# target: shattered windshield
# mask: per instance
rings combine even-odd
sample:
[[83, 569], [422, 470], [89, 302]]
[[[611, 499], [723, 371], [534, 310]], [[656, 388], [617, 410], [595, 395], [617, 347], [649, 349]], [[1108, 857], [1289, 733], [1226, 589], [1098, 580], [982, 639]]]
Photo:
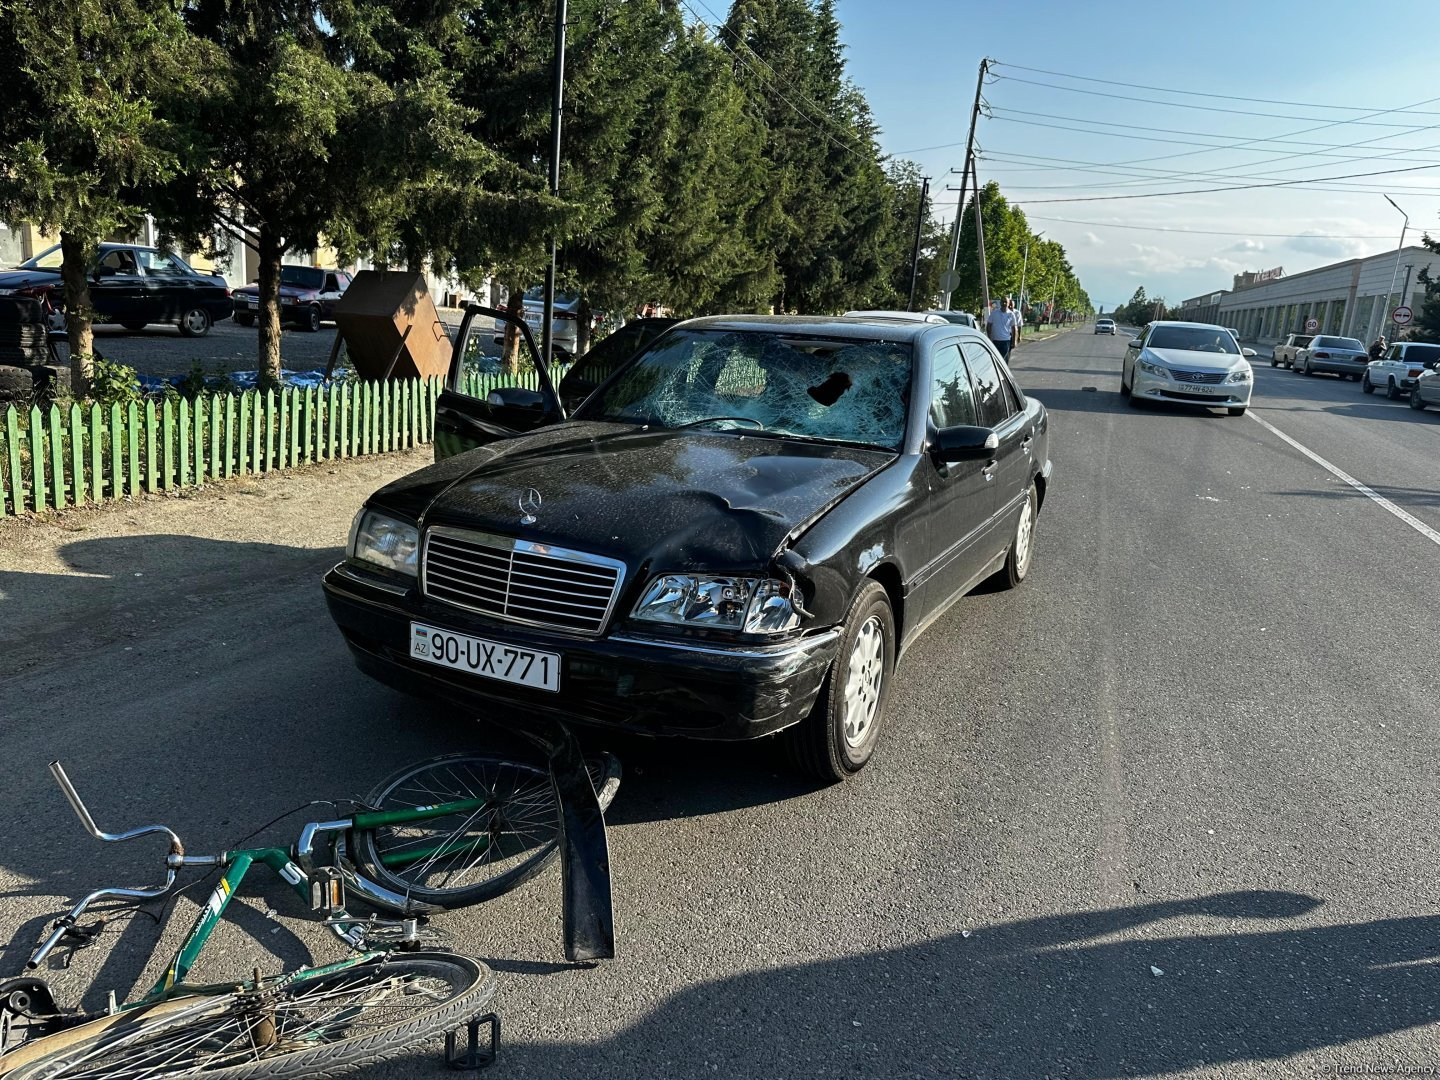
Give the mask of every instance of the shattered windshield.
[[688, 426], [750, 431], [898, 449], [902, 444], [911, 368], [911, 346], [889, 341], [821, 339], [783, 332], [681, 331], [673, 332], [631, 364], [602, 397], [588, 401], [583, 418], [625, 421], [669, 428]]

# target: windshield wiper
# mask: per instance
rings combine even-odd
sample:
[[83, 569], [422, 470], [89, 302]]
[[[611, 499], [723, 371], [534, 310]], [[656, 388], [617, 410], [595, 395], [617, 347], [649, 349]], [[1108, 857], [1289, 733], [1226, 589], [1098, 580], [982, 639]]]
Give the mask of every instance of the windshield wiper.
[[667, 426], [669, 430], [682, 430], [710, 423], [725, 422], [740, 422], [754, 424], [757, 429], [765, 431], [765, 425], [754, 418], [741, 416], [716, 416], [691, 421], [683, 424], [672, 426]]
[[795, 433], [778, 429], [770, 433], [785, 439], [792, 439], [803, 442], [844, 447], [877, 452], [898, 453], [895, 449], [884, 445], [856, 440], [841, 439]]

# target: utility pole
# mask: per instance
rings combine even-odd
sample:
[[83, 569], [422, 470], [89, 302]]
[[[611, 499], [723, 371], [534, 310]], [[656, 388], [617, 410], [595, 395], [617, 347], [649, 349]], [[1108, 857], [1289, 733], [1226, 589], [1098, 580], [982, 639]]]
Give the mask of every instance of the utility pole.
[[[559, 186], [567, 8], [567, 0], [556, 0], [554, 37], [553, 70], [552, 130], [550, 168], [550, 195], [559, 196]], [[552, 358], [555, 285], [557, 264], [557, 240], [553, 231], [547, 239], [549, 257], [545, 275], [543, 309], [542, 345], [541, 350], [544, 363], [548, 371]]]
[[928, 187], [931, 177], [922, 177], [922, 185], [917, 212], [912, 258], [912, 270], [907, 311], [913, 311], [915, 307], [915, 297], [918, 275], [918, 263], [925, 211], [928, 199]]
[[[973, 155], [976, 125], [980, 112], [981, 94], [990, 61], [987, 57], [981, 59], [970, 119], [966, 145], [964, 163], [960, 171], [962, 176], [957, 213], [952, 234], [952, 241], [947, 270], [951, 272], [955, 271], [958, 258], [958, 249], [966, 191], [965, 181]], [[942, 307], [946, 310], [952, 310], [952, 290], [945, 289], [942, 298]]]
[[1408, 229], [1408, 215], [1387, 195], [1382, 195], [1397, 211], [1401, 212], [1404, 219], [1397, 249], [1394, 268], [1392, 272], [1392, 280], [1385, 300], [1386, 312], [1382, 317], [1381, 326], [1382, 330], [1387, 319], [1394, 290], [1395, 280], [1397, 276], [1406, 233]]
[[1049, 321], [1055, 325], [1055, 313], [1054, 309], [1055, 299], [1058, 293], [1058, 271], [1057, 269], [1052, 284], [1052, 293], [1048, 308]]
[[1415, 264], [1405, 264], [1406, 273], [1403, 282], [1399, 298], [1400, 305], [1407, 306], [1407, 299], [1409, 288], [1409, 281]]
[[1022, 276], [1017, 304], [1022, 305], [1022, 314], [1025, 301], [1025, 288], [1028, 269], [1028, 254], [1030, 245], [1032, 241], [1037, 241], [1045, 234], [1042, 232], [1027, 240], [1024, 251], [1024, 259], [1022, 265]]
[[978, 175], [975, 174], [975, 165], [973, 157], [970, 162], [970, 170], [975, 183], [976, 194], [974, 212], [976, 228], [979, 265], [981, 275], [984, 304], [981, 316], [981, 325], [987, 325], [991, 304], [991, 299], [988, 281], [988, 270], [984, 242], [983, 219], [979, 194]]

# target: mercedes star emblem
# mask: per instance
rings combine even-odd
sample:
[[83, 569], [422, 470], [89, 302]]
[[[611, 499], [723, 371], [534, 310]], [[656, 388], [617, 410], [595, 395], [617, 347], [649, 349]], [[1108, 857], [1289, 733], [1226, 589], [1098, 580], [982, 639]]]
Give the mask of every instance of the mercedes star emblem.
[[522, 513], [520, 524], [529, 526], [537, 521], [535, 515], [544, 501], [538, 490], [534, 488], [528, 488], [517, 502]]

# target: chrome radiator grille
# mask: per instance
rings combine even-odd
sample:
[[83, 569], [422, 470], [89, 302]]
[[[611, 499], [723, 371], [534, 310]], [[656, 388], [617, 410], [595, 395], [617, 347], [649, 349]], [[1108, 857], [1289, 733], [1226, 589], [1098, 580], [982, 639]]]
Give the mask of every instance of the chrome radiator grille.
[[1172, 369], [1171, 374], [1176, 381], [1197, 384], [1220, 384], [1226, 377], [1226, 373], [1220, 372], [1206, 372]]
[[426, 596], [506, 621], [588, 634], [602, 633], [620, 587], [625, 565], [619, 561], [562, 548], [473, 531], [438, 526], [427, 530], [422, 561], [422, 588]]

